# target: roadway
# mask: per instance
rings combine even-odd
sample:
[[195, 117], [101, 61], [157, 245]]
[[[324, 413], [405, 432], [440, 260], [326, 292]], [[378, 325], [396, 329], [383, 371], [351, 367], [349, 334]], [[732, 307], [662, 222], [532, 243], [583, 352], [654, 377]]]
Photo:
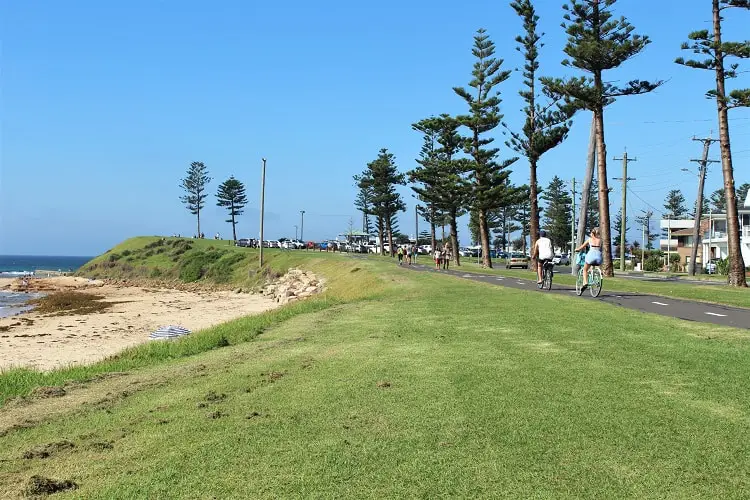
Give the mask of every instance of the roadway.
[[[587, 300], [597, 300], [627, 308], [660, 315], [691, 321], [727, 326], [750, 329], [750, 309], [711, 304], [701, 302], [650, 295], [608, 290], [605, 278], [603, 290], [598, 298], [591, 297], [589, 291], [585, 291], [581, 298]], [[553, 279], [552, 291], [542, 291], [538, 289], [535, 281], [503, 276], [464, 272], [459, 270], [435, 270], [433, 266], [417, 265], [403, 267], [407, 269], [424, 272], [433, 272], [509, 288], [539, 291], [539, 293], [551, 293], [563, 295], [575, 295], [575, 288], [568, 286], [555, 284]], [[556, 274], [560, 274], [565, 268], [556, 267]], [[669, 280], [683, 282], [687, 280]], [[571, 268], [567, 268], [568, 275]]]

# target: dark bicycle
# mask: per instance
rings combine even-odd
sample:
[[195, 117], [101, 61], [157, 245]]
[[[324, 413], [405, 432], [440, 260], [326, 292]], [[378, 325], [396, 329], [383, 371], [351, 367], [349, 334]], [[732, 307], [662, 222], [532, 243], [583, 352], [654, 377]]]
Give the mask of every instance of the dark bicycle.
[[537, 285], [539, 289], [551, 290], [552, 281], [554, 273], [554, 263], [550, 260], [544, 260], [543, 263], [542, 278], [542, 282]]

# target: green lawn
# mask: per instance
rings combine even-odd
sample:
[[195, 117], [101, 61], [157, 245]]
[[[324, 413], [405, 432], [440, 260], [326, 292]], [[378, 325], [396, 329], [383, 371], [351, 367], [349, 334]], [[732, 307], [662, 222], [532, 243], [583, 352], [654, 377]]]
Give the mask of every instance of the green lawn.
[[[614, 291], [649, 294], [741, 307], [750, 308], [750, 288], [741, 288], [719, 285], [702, 285], [683, 282], [651, 282], [619, 277], [605, 278], [605, 289]], [[536, 280], [535, 274], [531, 271], [523, 269], [506, 269], [501, 261], [493, 262], [494, 269], [486, 269], [465, 258], [460, 268], [452, 267], [462, 271], [485, 274], [495, 274], [525, 279]], [[554, 283], [564, 285], [575, 286], [576, 278], [570, 274], [556, 273], [554, 277]]]
[[[271, 324], [260, 336], [240, 337], [247, 325], [241, 320], [219, 327], [238, 340], [234, 345], [149, 366], [71, 391], [66, 397], [8, 405], [0, 411], [0, 425], [51, 415], [43, 424], [17, 429], [0, 438], [0, 491], [17, 494], [32, 474], [76, 481], [80, 488], [54, 498], [272, 498], [363, 497], [708, 498], [744, 498], [750, 489], [750, 348], [746, 332], [644, 314], [601, 303], [587, 303], [585, 312], [576, 298], [509, 289], [425, 273], [413, 273], [374, 259], [357, 261], [331, 257], [323, 260], [339, 264], [339, 303]], [[76, 445], [44, 459], [22, 459], [24, 452], [65, 439]]]

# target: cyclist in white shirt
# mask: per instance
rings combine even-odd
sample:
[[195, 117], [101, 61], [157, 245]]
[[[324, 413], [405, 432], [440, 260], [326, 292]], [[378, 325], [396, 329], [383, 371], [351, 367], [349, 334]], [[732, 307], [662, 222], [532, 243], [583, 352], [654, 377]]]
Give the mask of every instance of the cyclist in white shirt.
[[536, 242], [531, 255], [537, 258], [537, 266], [538, 284], [542, 283], [542, 278], [543, 268], [545, 261], [551, 261], [554, 256], [554, 252], [552, 242], [546, 235], [546, 231], [541, 230], [539, 239]]

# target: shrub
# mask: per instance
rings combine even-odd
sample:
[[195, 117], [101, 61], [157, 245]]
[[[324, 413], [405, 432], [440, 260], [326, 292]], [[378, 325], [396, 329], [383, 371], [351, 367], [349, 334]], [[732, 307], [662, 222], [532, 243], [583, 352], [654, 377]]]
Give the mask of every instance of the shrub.
[[650, 255], [646, 260], [644, 264], [644, 271], [655, 272], [661, 270], [662, 266], [662, 262], [661, 258], [657, 255]]
[[181, 264], [179, 277], [182, 281], [189, 282], [194, 282], [199, 280], [205, 276], [210, 265], [220, 259], [224, 252], [218, 251], [206, 252], [198, 251], [184, 257]]
[[149, 249], [151, 249], [162, 246], [166, 243], [165, 242], [162, 238], [152, 242], [146, 245], [144, 248]]
[[717, 261], [717, 270], [718, 274], [723, 275], [728, 275], [729, 266], [729, 262], [728, 259], [721, 259]]
[[118, 261], [121, 257], [120, 254], [114, 253], [108, 256], [108, 262], [114, 262]]
[[130, 255], [132, 252], [129, 250], [123, 250], [121, 254], [122, 257], [126, 257]]
[[225, 283], [231, 281], [234, 270], [234, 266], [245, 258], [244, 254], [236, 253], [232, 253], [224, 256], [215, 262], [208, 270], [206, 276], [219, 283]]

